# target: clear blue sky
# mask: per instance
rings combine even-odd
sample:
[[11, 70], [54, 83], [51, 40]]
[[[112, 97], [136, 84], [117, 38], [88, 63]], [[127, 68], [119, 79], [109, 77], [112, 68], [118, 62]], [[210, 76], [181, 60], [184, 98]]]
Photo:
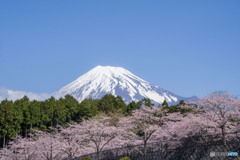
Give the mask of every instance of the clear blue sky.
[[127, 69], [136, 75], [152, 83], [179, 95], [188, 97], [194, 95], [201, 97], [215, 90], [226, 90], [236, 95], [240, 95], [240, 0], [214, 0], [186, 1], [182, 0], [152, 1], [132, 0], [110, 1], [82, 1], [76, 0], [66, 1], [52, 0], [30, 1], [9, 0], [0, 2], [0, 86], [13, 90], [20, 90], [40, 93], [44, 92], [51, 93], [61, 88], [97, 65], [104, 65], [119, 66]]

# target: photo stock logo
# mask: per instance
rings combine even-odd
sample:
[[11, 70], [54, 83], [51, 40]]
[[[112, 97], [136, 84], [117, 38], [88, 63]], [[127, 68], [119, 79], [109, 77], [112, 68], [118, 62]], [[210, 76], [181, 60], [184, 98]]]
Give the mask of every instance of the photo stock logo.
[[211, 151], [210, 153], [210, 157], [225, 157], [229, 156], [234, 157], [238, 156], [238, 152], [217, 152]]

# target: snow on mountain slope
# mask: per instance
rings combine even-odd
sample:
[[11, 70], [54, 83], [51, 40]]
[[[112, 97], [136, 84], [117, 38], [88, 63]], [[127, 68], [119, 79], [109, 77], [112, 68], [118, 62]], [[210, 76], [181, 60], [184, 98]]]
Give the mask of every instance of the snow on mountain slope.
[[86, 98], [91, 97], [95, 99], [100, 99], [103, 95], [111, 93], [116, 96], [118, 95], [122, 97], [126, 103], [128, 103], [133, 100], [138, 101], [143, 98], [147, 98], [151, 99], [155, 103], [162, 103], [165, 99], [171, 103], [175, 103], [184, 98], [176, 95], [166, 90], [162, 89], [157, 86], [155, 86], [144, 80], [136, 76], [127, 70], [123, 68], [119, 67], [103, 66], [97, 66], [74, 81], [52, 94], [54, 97], [59, 98], [69, 94], [75, 97], [78, 101], [82, 101]]

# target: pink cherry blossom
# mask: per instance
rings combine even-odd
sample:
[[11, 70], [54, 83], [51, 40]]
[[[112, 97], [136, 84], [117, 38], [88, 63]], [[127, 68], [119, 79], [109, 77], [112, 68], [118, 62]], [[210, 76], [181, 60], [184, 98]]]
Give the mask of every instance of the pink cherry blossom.
[[237, 122], [239, 123], [240, 115], [240, 100], [239, 100], [235, 98], [230, 94], [225, 92], [214, 92], [208, 96], [201, 99], [198, 104], [202, 106], [204, 109], [206, 114], [206, 118], [210, 121], [216, 123], [216, 127], [221, 130], [223, 143], [226, 145], [226, 132], [231, 132], [239, 130], [239, 126]]

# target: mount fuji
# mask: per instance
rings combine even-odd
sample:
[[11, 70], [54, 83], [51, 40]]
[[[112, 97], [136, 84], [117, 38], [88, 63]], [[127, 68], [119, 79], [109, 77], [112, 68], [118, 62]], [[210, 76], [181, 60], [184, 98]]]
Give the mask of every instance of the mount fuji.
[[74, 81], [60, 89], [52, 94], [55, 98], [59, 98], [69, 94], [76, 98], [80, 102], [86, 98], [92, 97], [94, 99], [99, 99], [106, 94], [111, 94], [117, 96], [121, 96], [126, 104], [132, 101], [138, 101], [144, 98], [149, 98], [153, 103], [158, 104], [163, 103], [164, 100], [171, 104], [175, 104], [182, 100], [186, 100], [190, 98], [185, 98], [177, 95], [152, 84], [140, 78], [133, 74], [129, 71], [125, 69], [120, 67], [104, 66], [97, 66], [91, 70], [81, 76]]

